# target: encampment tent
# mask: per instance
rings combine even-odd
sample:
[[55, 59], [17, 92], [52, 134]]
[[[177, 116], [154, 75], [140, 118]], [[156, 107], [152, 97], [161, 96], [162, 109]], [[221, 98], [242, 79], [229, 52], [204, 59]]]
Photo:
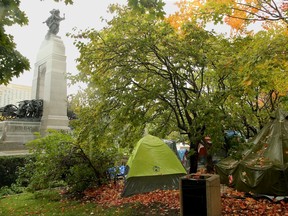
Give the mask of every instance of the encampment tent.
[[181, 161], [177, 148], [176, 142], [172, 140], [161, 139], [163, 140], [165, 144], [167, 144], [170, 149], [176, 154], [177, 158]]
[[127, 163], [128, 171], [122, 196], [129, 196], [135, 194], [148, 192], [159, 189], [163, 190], [168, 189], [179, 189], [179, 180], [181, 176], [187, 174], [183, 166], [179, 160], [176, 155], [160, 138], [151, 135], [147, 135], [139, 140], [136, 145]]
[[253, 140], [254, 146], [246, 152], [242, 160], [236, 160], [230, 157], [222, 160], [216, 165], [216, 171], [220, 176], [220, 183], [229, 184], [240, 191], [277, 196], [283, 196], [288, 195], [288, 113], [282, 110], [277, 110], [269, 123], [267, 123]]

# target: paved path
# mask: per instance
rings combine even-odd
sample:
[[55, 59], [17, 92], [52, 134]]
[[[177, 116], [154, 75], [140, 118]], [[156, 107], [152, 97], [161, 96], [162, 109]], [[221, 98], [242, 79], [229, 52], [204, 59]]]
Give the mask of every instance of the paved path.
[[28, 150], [16, 150], [12, 151], [0, 151], [0, 156], [6, 156], [19, 155], [23, 155], [30, 154]]

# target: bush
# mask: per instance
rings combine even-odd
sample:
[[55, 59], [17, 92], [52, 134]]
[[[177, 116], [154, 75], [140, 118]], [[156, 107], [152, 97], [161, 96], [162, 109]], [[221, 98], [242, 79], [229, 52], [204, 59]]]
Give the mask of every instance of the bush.
[[33, 191], [60, 186], [67, 186], [70, 192], [75, 193], [80, 193], [90, 186], [100, 185], [108, 179], [106, 172], [117, 159], [117, 149], [101, 150], [97, 148], [91, 148], [91, 145], [87, 146], [83, 144], [77, 144], [71, 134], [59, 131], [51, 131], [49, 134], [42, 138], [31, 141], [28, 145], [32, 150], [35, 160], [30, 160], [22, 170], [19, 179], [23, 180], [27, 179], [29, 183], [27, 188], [31, 191]]
[[3, 186], [5, 187], [1, 187], [0, 190], [0, 197], [4, 196], [11, 195], [15, 194], [13, 190], [9, 187], [7, 186]]
[[17, 184], [15, 184], [13, 183], [10, 187], [6, 186], [0, 188], [0, 197], [10, 195], [18, 194], [24, 192], [25, 188], [21, 187]]
[[0, 188], [6, 186], [10, 187], [13, 183], [16, 183], [16, 180], [18, 176], [18, 170], [25, 166], [26, 161], [30, 159], [32, 157], [29, 155], [25, 155], [23, 156], [6, 156], [0, 157], [0, 177], [1, 175], [0, 182]]

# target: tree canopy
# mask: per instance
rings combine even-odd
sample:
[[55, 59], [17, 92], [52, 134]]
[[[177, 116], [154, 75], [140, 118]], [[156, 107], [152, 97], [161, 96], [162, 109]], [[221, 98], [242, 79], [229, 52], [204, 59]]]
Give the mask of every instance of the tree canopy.
[[179, 0], [178, 5], [180, 10], [169, 18], [172, 24], [177, 27], [187, 20], [191, 19], [196, 20], [203, 25], [207, 24], [208, 22], [221, 23], [225, 23], [229, 25], [233, 29], [237, 31], [243, 32], [247, 32], [247, 28], [250, 24], [254, 24], [257, 22], [261, 22], [265, 28], [270, 28], [275, 25], [283, 26], [287, 28], [288, 20], [288, 2], [285, 0], [276, 1], [278, 0], [247, 0], [243, 1], [237, 0], [226, 0], [222, 1], [208, 0]]
[[82, 32], [78, 32], [70, 36], [75, 38], [75, 44], [81, 53], [78, 59], [78, 68], [80, 72], [74, 79], [87, 83], [88, 87], [81, 97], [78, 109], [78, 119], [75, 123], [79, 138], [92, 141], [100, 146], [110, 145], [116, 143], [123, 148], [132, 145], [146, 132], [163, 138], [176, 131], [187, 138], [196, 157], [191, 160], [197, 159], [198, 144], [204, 140], [205, 136], [210, 136], [214, 146], [224, 144], [224, 131], [231, 129], [239, 130], [248, 138], [256, 134], [276, 107], [285, 104], [287, 80], [285, 76], [287, 69], [287, 42], [287, 36], [284, 28], [272, 29], [252, 35], [227, 38], [206, 30], [194, 20], [187, 19], [177, 29], [170, 20], [149, 12], [150, 9], [144, 7], [148, 12], [144, 13], [132, 7], [120, 7], [115, 5], [110, 8], [116, 15], [103, 30], [97, 31], [92, 29]]
[[[81, 72], [77, 78], [88, 83], [86, 105], [81, 112], [79, 120], [82, 127], [81, 133], [94, 140], [98, 140], [105, 135], [112, 142], [116, 140], [120, 145], [134, 144], [135, 140], [142, 136], [145, 130], [152, 134], [163, 137], [176, 130], [188, 137], [193, 149], [197, 152], [198, 144], [207, 133], [222, 136], [223, 127], [217, 122], [222, 122], [226, 118], [221, 108], [227, 96], [226, 92], [231, 91], [236, 84], [226, 85], [224, 90], [223, 85], [229, 75], [226, 70], [219, 73], [217, 67], [224, 63], [219, 57], [223, 55], [223, 59], [227, 57], [223, 49], [230, 49], [229, 44], [225, 38], [218, 37], [191, 23], [187, 23], [180, 34], [166, 22], [162, 19], [155, 17], [151, 18], [150, 14], [140, 13], [125, 7], [116, 9], [118, 14], [112, 21], [108, 23], [108, 27], [98, 32], [93, 30], [81, 33], [81, 38], [76, 44], [81, 54], [78, 60], [78, 68]], [[88, 39], [81, 42], [82, 38]]]

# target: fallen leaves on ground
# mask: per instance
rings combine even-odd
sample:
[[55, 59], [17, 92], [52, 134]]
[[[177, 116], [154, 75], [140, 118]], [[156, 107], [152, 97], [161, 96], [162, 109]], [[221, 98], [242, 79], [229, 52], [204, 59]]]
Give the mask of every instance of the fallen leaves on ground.
[[[144, 206], [151, 207], [160, 204], [163, 212], [167, 212], [168, 216], [170, 210], [177, 211], [180, 213], [180, 197], [179, 190], [157, 190], [152, 192], [141, 194], [134, 195], [129, 197], [120, 197], [124, 187], [124, 184], [122, 180], [115, 183], [111, 183], [100, 187], [96, 189], [90, 189], [85, 191], [85, 200], [90, 200], [107, 207], [112, 206], [122, 206], [126, 204], [130, 204], [139, 203]], [[275, 216], [279, 215], [284, 216], [288, 216], [288, 203], [281, 201], [273, 201], [266, 199], [255, 199], [250, 197], [246, 197], [245, 193], [237, 191], [231, 188], [225, 187], [225, 189], [221, 194], [222, 211], [222, 215], [260, 215]]]
[[180, 209], [179, 200], [180, 199], [179, 190], [158, 190], [142, 194], [139, 194], [128, 197], [120, 197], [124, 187], [123, 181], [118, 181], [115, 183], [111, 183], [100, 187], [96, 189], [90, 189], [85, 192], [85, 199], [91, 199], [95, 200], [99, 204], [110, 206], [120, 206], [124, 204], [131, 203], [140, 203], [143, 205], [148, 206], [154, 203], [162, 203], [163, 208], [176, 209]]
[[227, 189], [222, 195], [221, 202], [222, 200], [222, 215], [254, 215], [277, 216], [288, 216], [288, 203], [283, 200], [281, 201], [274, 200], [274, 201], [264, 198], [255, 199], [251, 197], [247, 197], [247, 194], [235, 190], [231, 188], [227, 188]]

